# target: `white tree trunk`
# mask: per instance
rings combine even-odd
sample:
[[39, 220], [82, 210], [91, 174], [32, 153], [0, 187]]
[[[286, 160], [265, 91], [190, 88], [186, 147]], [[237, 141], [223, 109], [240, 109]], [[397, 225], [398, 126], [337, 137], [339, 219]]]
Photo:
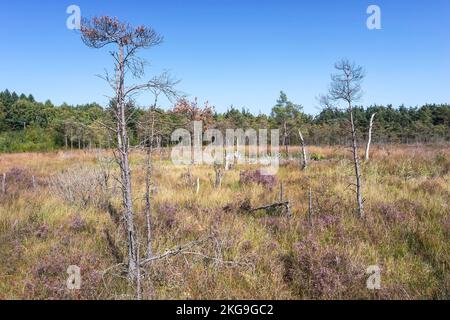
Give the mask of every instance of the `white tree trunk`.
[[199, 177], [197, 177], [196, 182], [196, 194], [199, 194], [200, 190], [200, 181]]
[[302, 168], [304, 171], [307, 167], [307, 160], [306, 147], [302, 133], [300, 129], [297, 131], [299, 132], [300, 140], [302, 148], [302, 157], [303, 159]]
[[374, 113], [371, 115], [369, 127], [368, 138], [365, 154], [365, 161], [369, 161], [370, 155], [370, 148], [372, 137], [372, 130], [373, 126], [374, 118], [375, 117], [376, 113]]

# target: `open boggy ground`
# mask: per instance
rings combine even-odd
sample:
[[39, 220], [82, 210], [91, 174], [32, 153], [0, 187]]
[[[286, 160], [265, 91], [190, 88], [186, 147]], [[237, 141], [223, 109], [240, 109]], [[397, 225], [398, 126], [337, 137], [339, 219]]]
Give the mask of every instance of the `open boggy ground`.
[[[249, 166], [239, 166], [225, 173], [221, 187], [214, 188], [215, 169], [210, 166], [174, 167], [168, 159], [167, 153], [155, 155], [152, 207], [153, 250], [155, 255], [197, 239], [206, 239], [177, 255], [154, 261], [143, 270], [143, 298], [150, 299], [376, 299], [444, 299], [449, 297], [450, 287], [449, 263], [450, 259], [450, 148], [441, 146], [374, 146], [370, 162], [362, 164], [366, 219], [361, 220], [356, 217], [350, 152], [342, 147], [310, 147], [309, 152], [316, 161], [312, 161], [306, 171], [302, 171], [298, 160], [284, 161], [277, 174], [277, 180], [242, 183], [240, 172], [256, 168]], [[134, 297], [134, 288], [129, 287], [120, 264], [126, 256], [126, 246], [120, 213], [121, 203], [116, 180], [117, 168], [111, 161], [112, 155], [105, 151], [79, 152], [62, 152], [0, 155], [0, 173], [6, 173], [6, 194], [0, 195], [0, 299], [22, 298], [121, 299]], [[145, 156], [137, 151], [132, 154], [133, 195], [142, 256], [145, 251], [145, 218], [143, 214], [145, 185]], [[252, 213], [249, 209], [279, 201], [280, 183], [283, 183], [284, 199], [290, 202], [292, 216], [277, 215], [261, 210]], [[381, 290], [367, 290], [367, 267], [378, 265], [381, 270]], [[81, 290], [69, 290], [66, 284], [70, 264], [81, 268]], [[311, 185], [313, 213], [311, 224], [308, 219], [308, 190]], [[298, 149], [292, 148], [292, 154], [298, 155]], [[197, 177], [200, 182], [199, 193], [196, 185]]]

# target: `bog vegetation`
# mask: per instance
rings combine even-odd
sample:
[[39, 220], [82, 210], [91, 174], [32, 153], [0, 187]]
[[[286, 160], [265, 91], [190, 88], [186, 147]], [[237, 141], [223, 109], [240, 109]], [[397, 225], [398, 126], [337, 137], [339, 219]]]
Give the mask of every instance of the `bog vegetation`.
[[[54, 106], [50, 101], [39, 103], [32, 97], [3, 91], [0, 95], [0, 179], [0, 298], [53, 299], [354, 299], [446, 299], [450, 292], [450, 182], [450, 105], [428, 105], [418, 108], [384, 106], [357, 107], [365, 70], [345, 59], [336, 63], [328, 94], [319, 99], [325, 108], [315, 117], [307, 115], [282, 92], [270, 115], [253, 115], [246, 110], [231, 109], [220, 115], [207, 102], [203, 106], [180, 95], [175, 88], [178, 83], [165, 73], [141, 84], [130, 85], [130, 77], [139, 82], [144, 76], [143, 64], [137, 55], [140, 50], [159, 45], [163, 39], [152, 29], [143, 26], [133, 27], [114, 18], [102, 17], [84, 21], [81, 27], [82, 41], [91, 48], [109, 47], [115, 75], [104, 77], [115, 94], [107, 109], [95, 104], [79, 106]], [[175, 166], [171, 161], [171, 133], [178, 128], [192, 129], [191, 122], [201, 120], [205, 128], [228, 129], [280, 129], [280, 148], [269, 155], [280, 160], [280, 168], [275, 175], [266, 175], [255, 164], [237, 162], [239, 155], [213, 166], [194, 164]], [[136, 107], [132, 97], [142, 90], [150, 91], [156, 99], [145, 108]], [[381, 285], [374, 290], [367, 286], [367, 269], [372, 266], [380, 267]], [[81, 269], [81, 287], [76, 290], [67, 285], [69, 265]], [[174, 102], [167, 112], [157, 105], [161, 95]], [[366, 146], [365, 155], [360, 147], [363, 142]], [[345, 109], [337, 108], [340, 101]]]
[[[362, 166], [365, 185], [365, 220], [357, 219], [353, 192], [349, 186], [353, 179], [350, 152], [339, 147], [311, 147], [311, 153], [323, 155], [323, 160], [310, 161], [308, 171], [301, 170], [297, 159], [283, 162], [276, 181], [260, 181], [257, 175], [241, 177], [240, 172], [252, 172], [252, 166], [244, 165], [226, 172], [220, 188], [215, 187], [214, 168], [207, 166], [173, 168], [166, 150], [154, 155], [154, 179], [152, 185], [152, 212], [153, 250], [155, 255], [199, 239], [210, 238], [174, 256], [156, 260], [143, 270], [142, 297], [155, 299], [208, 298], [282, 299], [323, 298], [443, 299], [449, 297], [450, 225], [450, 152], [448, 148], [413, 146], [376, 145], [373, 149], [372, 160]], [[113, 299], [134, 298], [135, 294], [120, 266], [127, 255], [124, 234], [120, 228], [121, 213], [120, 188], [112, 176], [118, 173], [117, 165], [112, 164], [113, 155], [108, 152], [61, 151], [53, 153], [30, 153], [1, 155], [0, 172], [6, 173], [6, 193], [0, 196], [0, 298], [36, 298]], [[145, 153], [136, 151], [132, 155], [136, 216], [140, 243], [145, 249]], [[281, 182], [285, 198], [291, 203], [292, 217], [249, 210], [279, 201]], [[371, 265], [379, 265], [381, 269], [381, 289], [374, 291], [366, 289], [366, 268]], [[66, 285], [68, 265], [78, 265], [81, 269], [82, 281], [81, 290], [68, 290]], [[308, 215], [308, 187], [312, 189], [313, 214], [310, 223]], [[197, 193], [195, 183], [199, 177], [200, 189]], [[299, 148], [291, 148], [296, 155]]]

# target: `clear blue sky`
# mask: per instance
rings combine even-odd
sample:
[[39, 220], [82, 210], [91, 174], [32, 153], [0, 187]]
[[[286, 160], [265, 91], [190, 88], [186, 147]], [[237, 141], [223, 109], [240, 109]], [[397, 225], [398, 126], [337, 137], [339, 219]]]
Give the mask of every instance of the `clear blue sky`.
[[[165, 37], [164, 45], [142, 53], [151, 63], [147, 77], [166, 69], [182, 80], [178, 88], [201, 101], [208, 100], [220, 111], [224, 111], [231, 105], [248, 108], [254, 112], [270, 112], [280, 90], [284, 90], [290, 99], [304, 106], [306, 113], [317, 113], [315, 97], [327, 89], [334, 62], [341, 57], [347, 57], [364, 66], [367, 72], [364, 88], [365, 94], [363, 104], [415, 105], [450, 102], [450, 0], [372, 0], [306, 1], [290, 0], [208, 0], [120, 1], [88, 0], [26, 1], [2, 2], [0, 13], [0, 89], [8, 88], [20, 92], [31, 93], [39, 100], [49, 99], [58, 104], [65, 102], [75, 104], [95, 101], [105, 103], [109, 89], [96, 75], [112, 65], [107, 52], [85, 48], [77, 33], [66, 28], [66, 8], [72, 4], [80, 5], [83, 16], [112, 15], [132, 23], [150, 25]], [[382, 30], [367, 30], [366, 25], [366, 10], [369, 4], [380, 5], [382, 13]], [[140, 104], [149, 104], [144, 95], [139, 100]]]

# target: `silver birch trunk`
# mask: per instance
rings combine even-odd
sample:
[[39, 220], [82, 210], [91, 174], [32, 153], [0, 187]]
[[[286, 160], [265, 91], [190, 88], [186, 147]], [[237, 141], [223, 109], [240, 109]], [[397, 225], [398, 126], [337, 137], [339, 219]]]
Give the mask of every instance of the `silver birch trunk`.
[[300, 140], [302, 148], [302, 157], [303, 159], [302, 168], [304, 171], [307, 167], [307, 160], [306, 147], [305, 142], [301, 131], [299, 128], [298, 133], [299, 131]]
[[369, 127], [368, 138], [368, 140], [365, 152], [365, 161], [369, 161], [370, 157], [370, 148], [372, 137], [372, 130], [373, 126], [374, 118], [376, 114], [377, 113], [373, 113], [371, 116]]

